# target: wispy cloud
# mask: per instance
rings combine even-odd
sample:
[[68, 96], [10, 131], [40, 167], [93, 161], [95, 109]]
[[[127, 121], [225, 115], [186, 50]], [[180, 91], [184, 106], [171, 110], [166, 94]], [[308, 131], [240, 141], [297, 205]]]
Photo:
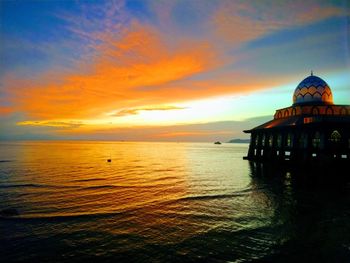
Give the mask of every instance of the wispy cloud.
[[179, 110], [186, 109], [185, 107], [169, 106], [155, 106], [153, 107], [145, 107], [135, 108], [125, 109], [121, 110], [116, 113], [110, 114], [110, 116], [121, 117], [123, 116], [134, 115], [138, 114], [141, 111], [162, 111], [175, 110]]
[[43, 119], [89, 117], [103, 114], [118, 106], [124, 108], [161, 102], [165, 95], [151, 90], [140, 92], [140, 87], [152, 86], [156, 88], [163, 85], [186, 78], [207, 70], [215, 64], [210, 50], [206, 44], [200, 43], [188, 45], [184, 44], [174, 49], [169, 50], [156, 32], [147, 27], [136, 25], [122, 38], [112, 43], [105, 43], [95, 46], [100, 55], [88, 66], [83, 63], [81, 72], [69, 73], [61, 73], [53, 70], [42, 76], [40, 80], [20, 79], [11, 76], [5, 82], [8, 92], [12, 95], [12, 99], [16, 109], [25, 113], [30, 117]]
[[0, 104], [0, 116], [3, 115], [7, 115], [13, 112], [13, 108], [8, 106], [1, 106]]
[[101, 1], [97, 3], [87, 2], [80, 2], [78, 6], [80, 12], [63, 11], [54, 15], [63, 21], [67, 30], [73, 33], [75, 39], [83, 40], [84, 45], [80, 46], [87, 49], [85, 51], [91, 52], [101, 43], [102, 43], [109, 39], [113, 41], [117, 37], [123, 34], [130, 24], [132, 20], [125, 10], [125, 1], [121, 0], [111, 0], [109, 1]]
[[268, 0], [264, 1], [220, 1], [221, 4], [212, 17], [212, 23], [214, 30], [218, 36], [232, 44], [238, 44], [259, 38], [267, 34], [287, 28], [295, 27], [316, 22], [331, 17], [345, 15], [349, 15], [349, 10], [344, 9], [331, 5], [326, 2], [313, 0], [308, 1], [298, 0], [290, 0], [280, 1]]
[[34, 126], [53, 127], [58, 128], [71, 129], [80, 127], [85, 124], [78, 122], [74, 122], [70, 121], [66, 122], [58, 121], [20, 121], [22, 122], [17, 122], [17, 125], [22, 126]]

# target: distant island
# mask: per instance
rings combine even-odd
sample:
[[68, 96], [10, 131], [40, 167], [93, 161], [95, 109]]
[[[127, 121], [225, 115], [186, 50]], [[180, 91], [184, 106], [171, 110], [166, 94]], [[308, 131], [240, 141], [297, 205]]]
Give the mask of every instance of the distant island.
[[250, 143], [250, 139], [233, 139], [229, 141], [227, 142], [229, 143]]

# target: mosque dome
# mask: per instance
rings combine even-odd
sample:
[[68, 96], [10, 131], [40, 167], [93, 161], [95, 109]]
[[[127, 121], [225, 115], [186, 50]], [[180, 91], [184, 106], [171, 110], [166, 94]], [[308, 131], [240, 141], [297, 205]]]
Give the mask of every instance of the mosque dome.
[[322, 79], [316, 76], [315, 77], [312, 72], [311, 75], [304, 79], [300, 83], [297, 87], [294, 92], [293, 99], [293, 104], [333, 104], [333, 98], [331, 90], [327, 83]]

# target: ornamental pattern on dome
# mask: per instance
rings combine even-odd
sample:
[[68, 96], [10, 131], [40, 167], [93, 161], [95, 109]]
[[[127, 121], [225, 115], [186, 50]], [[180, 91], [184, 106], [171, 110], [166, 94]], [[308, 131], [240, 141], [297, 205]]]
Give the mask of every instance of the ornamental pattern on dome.
[[331, 90], [327, 83], [323, 80], [317, 76], [311, 75], [303, 80], [297, 87], [294, 92], [293, 99], [294, 104], [314, 103], [329, 104], [333, 104], [333, 98]]

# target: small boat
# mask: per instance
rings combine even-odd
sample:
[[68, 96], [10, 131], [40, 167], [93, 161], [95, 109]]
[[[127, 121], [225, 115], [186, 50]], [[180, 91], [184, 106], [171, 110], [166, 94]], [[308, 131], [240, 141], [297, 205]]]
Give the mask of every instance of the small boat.
[[112, 160], [111, 159], [107, 159], [107, 162], [111, 162]]
[[215, 144], [221, 144], [221, 142], [220, 141], [216, 141], [216, 142], [213, 143]]

